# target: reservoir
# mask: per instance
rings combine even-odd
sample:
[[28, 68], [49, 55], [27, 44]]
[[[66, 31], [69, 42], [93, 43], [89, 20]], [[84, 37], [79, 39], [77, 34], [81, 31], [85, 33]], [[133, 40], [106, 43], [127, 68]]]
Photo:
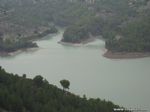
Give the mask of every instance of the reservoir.
[[132, 109], [137, 108], [146, 110], [150, 111], [150, 58], [128, 59], [109, 59], [102, 56], [105, 51], [105, 45], [104, 41], [98, 39], [94, 41], [87, 44], [81, 45], [62, 45], [57, 42], [61, 40], [63, 32], [61, 32], [55, 35], [49, 35], [45, 37], [46, 38], [35, 42], [40, 46], [37, 50], [32, 50], [25, 52], [23, 52], [17, 55], [9, 57], [0, 57], [0, 65], [8, 72], [17, 74], [21, 75], [25, 73], [27, 77], [32, 78], [37, 75], [41, 75], [48, 80], [50, 84], [53, 84], [61, 88], [59, 81], [62, 79], [68, 79], [71, 83], [69, 91], [81, 96], [81, 98], [84, 94], [89, 98], [91, 97], [104, 99], [112, 101], [116, 104]]

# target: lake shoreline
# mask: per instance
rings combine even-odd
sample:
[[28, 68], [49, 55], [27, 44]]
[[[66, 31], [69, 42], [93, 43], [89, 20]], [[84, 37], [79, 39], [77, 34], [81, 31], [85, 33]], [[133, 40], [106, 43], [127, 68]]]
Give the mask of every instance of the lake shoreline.
[[[15, 55], [19, 54], [23, 52], [26, 52], [27, 50], [27, 52], [31, 50], [31, 49], [35, 49], [39, 48], [38, 45], [37, 46], [24, 48], [18, 48], [17, 50], [9, 52], [5, 51], [0, 51], [0, 57], [14, 56]], [[25, 38], [28, 39], [33, 42], [39, 40], [44, 39], [42, 38], [48, 35], [53, 34], [55, 34], [59, 32], [53, 33], [51, 33], [46, 30], [46, 31], [43, 32], [39, 35], [32, 35], [32, 36]]]
[[19, 49], [15, 51], [11, 52], [0, 51], [0, 57], [4, 57], [15, 56], [21, 53], [26, 52], [34, 51], [38, 49], [40, 47], [36, 46], [38, 47], [25, 48]]
[[[150, 52], [144, 52], [146, 53], [142, 52], [114, 52], [107, 50], [103, 55], [103, 57], [111, 59], [134, 59], [141, 58], [150, 57]], [[96, 38], [90, 38], [87, 40], [83, 41], [79, 43], [77, 43], [63, 42], [62, 40], [58, 42], [59, 44], [73, 46], [81, 46], [85, 44], [87, 44], [91, 42], [95, 41]]]
[[150, 52], [144, 52], [146, 53], [140, 52], [117, 52], [107, 51], [102, 55], [105, 57], [111, 59], [134, 59], [139, 58], [150, 57]]
[[59, 43], [59, 44], [73, 46], [79, 46], [87, 44], [96, 40], [97, 39], [92, 37], [85, 40], [81, 40], [83, 41], [77, 43], [76, 41], [76, 43], [70, 42], [65, 42], [61, 40], [57, 42]]

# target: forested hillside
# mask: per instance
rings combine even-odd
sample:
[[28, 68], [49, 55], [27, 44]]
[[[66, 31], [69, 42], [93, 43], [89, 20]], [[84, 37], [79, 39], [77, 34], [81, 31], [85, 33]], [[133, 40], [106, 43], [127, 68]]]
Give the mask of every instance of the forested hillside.
[[69, 92], [65, 91], [62, 90], [53, 85], [49, 84], [48, 81], [41, 76], [37, 76], [32, 79], [30, 79], [26, 78], [26, 74], [25, 74], [21, 77], [16, 74], [12, 74], [5, 72], [5, 70], [4, 69], [0, 67], [0, 111], [3, 112], [112, 112], [113, 108], [117, 108], [118, 106], [113, 104], [112, 102], [98, 99], [92, 99], [94, 98], [87, 99], [85, 96], [82, 98]]
[[117, 39], [115, 36], [115, 34], [113, 38], [107, 40], [106, 43], [106, 48], [107, 48], [112, 51], [118, 51], [116, 52], [120, 51], [135, 52], [150, 52], [150, 2], [145, 6], [143, 7], [138, 10], [139, 11], [139, 15], [134, 18], [126, 23], [126, 24], [121, 27], [119, 32], [118, 33], [120, 36], [121, 37]]
[[66, 29], [65, 34], [64, 32], [64, 37], [61, 41], [75, 43], [80, 43], [85, 40], [92, 37], [100, 35], [106, 40], [106, 48], [111, 51], [114, 52], [149, 52], [150, 50], [150, 7], [150, 1], [148, 0], [141, 0], [137, 1], [131, 0], [98, 0], [94, 2], [96, 3], [95, 4], [89, 5], [86, 6], [90, 8], [90, 13], [93, 13], [90, 15], [88, 15], [79, 20], [75, 23]]
[[[0, 3], [0, 37], [1, 39], [0, 52], [5, 51], [14, 51], [20, 49], [24, 46], [32, 46], [33, 43], [29, 42], [24, 42], [24, 45], [20, 45], [19, 41], [17, 40], [30, 40], [43, 37], [44, 36], [51, 33], [56, 33], [57, 31], [56, 26], [64, 27], [70, 25], [75, 22], [79, 20], [79, 18], [84, 17], [88, 12], [88, 7], [85, 6], [80, 3], [82, 2], [70, 2], [70, 0], [66, 0], [62, 1], [58, 0], [12, 0], [14, 1], [8, 0], [1, 0]], [[4, 40], [8, 40], [12, 44], [8, 46], [7, 42]], [[26, 39], [21, 39], [24, 38]]]
[[96, 36], [102, 36], [106, 41], [106, 48], [111, 51], [118, 52], [142, 52], [149, 51], [149, 46], [150, 40], [149, 34], [150, 30], [149, 26], [150, 10], [149, 11], [150, 4], [150, 0], [96, 0], [91, 3], [86, 0], [12, 0], [14, 1], [8, 0], [0, 0], [0, 31], [1, 37], [6, 38], [15, 38], [19, 35], [20, 38], [30, 38], [34, 37], [35, 33], [39, 34], [48, 30], [54, 26], [65, 27], [66, 29], [63, 36], [62, 40], [63, 42], [80, 43], [83, 41]]

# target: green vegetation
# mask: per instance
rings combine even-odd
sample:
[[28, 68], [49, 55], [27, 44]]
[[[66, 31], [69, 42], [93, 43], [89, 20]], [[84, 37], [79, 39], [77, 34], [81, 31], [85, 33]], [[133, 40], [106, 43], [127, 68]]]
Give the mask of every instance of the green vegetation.
[[51, 26], [48, 33], [52, 34], [53, 33], [57, 33], [58, 31], [58, 30], [55, 26]]
[[18, 50], [19, 49], [25, 49], [35, 47], [37, 47], [37, 44], [35, 43], [30, 42], [32, 41], [28, 41], [24, 39], [18, 39], [20, 38], [16, 39], [4, 39], [6, 40], [0, 39], [0, 52], [13, 52]]
[[5, 71], [1, 66], [0, 69], [0, 111], [13, 112], [112, 112], [113, 108], [117, 108], [118, 106], [113, 104], [112, 102], [98, 99], [92, 99], [94, 98], [87, 99], [85, 96], [82, 98], [78, 96], [68, 92], [67, 91], [65, 95], [63, 91], [55, 86], [48, 83], [48, 81], [41, 76], [39, 75], [32, 79], [30, 79], [26, 78], [26, 74], [25, 74], [21, 77], [16, 74], [12, 74], [5, 72]]
[[54, 26], [52, 26], [46, 30], [42, 32], [37, 32], [39, 31], [35, 30], [33, 35], [30, 36], [25, 38], [27, 40], [41, 39], [43, 37], [49, 34], [53, 34], [58, 32], [58, 29]]
[[100, 35], [101, 33], [101, 26], [100, 28], [101, 24], [100, 21], [101, 19], [97, 17], [98, 18], [94, 17], [96, 18], [91, 17], [87, 17], [87, 18], [82, 19], [77, 23], [76, 24], [71, 26], [72, 27], [68, 27], [64, 33], [62, 41], [66, 42], [79, 43], [91, 37], [89, 36], [91, 35], [95, 35], [93, 36]]
[[85, 40], [91, 37], [99, 35], [103, 36], [103, 37], [106, 41], [106, 48], [111, 51], [116, 52], [150, 52], [150, 10], [149, 6], [150, 2], [147, 0], [136, 1], [124, 0], [123, 1], [119, 0], [97, 0], [96, 3], [91, 6], [93, 13], [82, 18], [72, 25], [66, 29], [65, 33], [64, 33], [62, 41], [74, 43], [80, 43]]
[[[27, 1], [21, 0], [12, 0], [14, 1], [6, 0], [1, 0], [0, 3], [0, 11], [5, 11], [7, 16], [6, 15], [5, 20], [2, 18], [3, 21], [7, 21], [18, 25], [30, 28], [38, 27], [43, 26], [48, 26], [53, 23], [56, 25], [61, 26], [67, 26], [75, 22], [81, 18], [82, 17], [89, 14], [88, 7], [82, 3], [80, 2], [70, 2], [70, 0], [62, 0], [64, 1], [56, 0], [25, 0]], [[4, 17], [3, 13], [0, 17]]]
[[87, 5], [87, 7], [92, 8], [86, 12], [88, 12], [88, 14], [79, 20], [75, 22], [72, 26], [67, 28], [64, 34], [64, 37], [62, 41], [70, 42], [74, 42], [74, 43], [78, 42], [82, 42], [81, 41], [89, 38], [92, 36], [102, 35], [105, 38], [110, 38], [107, 36], [112, 34], [112, 33], [117, 31], [119, 25], [121, 25], [121, 24], [129, 19], [129, 17], [132, 17], [136, 15], [136, 13], [135, 9], [130, 7], [128, 4], [129, 4], [129, 0], [119, 1], [121, 0], [96, 0], [96, 3], [90, 6]]
[[[61, 26], [62, 27], [66, 27], [63, 37], [62, 41], [64, 42], [79, 43], [93, 37], [100, 35], [106, 40], [106, 48], [111, 51], [122, 52], [149, 52], [150, 41], [149, 32], [149, 21], [150, 15], [149, 17], [150, 10], [149, 6], [150, 2], [149, 0], [95, 0], [95, 3], [90, 4], [84, 1], [86, 0], [73, 0], [71, 3], [71, 0], [12, 0], [14, 1], [6, 0], [0, 0], [0, 19], [4, 24], [0, 24], [0, 38], [2, 33], [3, 36], [14, 33], [16, 35], [20, 34], [21, 35], [28, 35], [24, 37], [35, 37], [34, 35], [35, 33], [39, 34], [37, 38], [44, 36], [48, 33], [57, 32], [56, 28], [49, 29], [51, 25]], [[43, 27], [46, 28], [45, 33], [40, 34], [39, 32], [43, 32]], [[29, 36], [29, 32], [32, 32]]]
[[75, 22], [82, 17], [86, 15], [88, 9], [86, 8], [89, 8], [79, 2], [71, 3], [70, 0], [41, 0], [12, 0], [14, 1], [6, 0], [1, 0], [0, 3], [0, 21], [2, 21], [2, 23], [0, 23], [0, 31], [2, 31], [4, 37], [6, 36], [10, 38], [15, 38], [19, 35], [21, 35], [20, 38], [24, 38], [24, 36], [27, 40], [32, 39], [38, 39], [50, 33], [56, 33], [57, 31], [56, 27], [52, 27], [56, 25], [59, 26], [67, 26], [74, 23]]
[[61, 80], [60, 82], [61, 86], [62, 84], [63, 90], [68, 89], [69, 89], [70, 83], [69, 81], [64, 79], [65, 80]]
[[130, 22], [125, 26], [121, 29], [121, 33], [122, 37], [119, 39], [114, 38], [110, 39], [109, 38], [106, 42], [106, 48], [112, 51], [117, 52], [150, 52], [150, 15], [146, 15], [146, 16], [141, 17], [137, 20], [135, 20], [131, 22]]
[[38, 47], [36, 43], [34, 43], [31, 41], [30, 40], [38, 39], [45, 36], [49, 34], [57, 33], [58, 31], [55, 26], [51, 26], [50, 28], [42, 32], [37, 32], [39, 31], [35, 30], [33, 35], [29, 37], [23, 37], [25, 38], [20, 37], [23, 35], [19, 34], [18, 34], [16, 38], [3, 38], [3, 33], [0, 33], [0, 52], [5, 52], [7, 53], [16, 51], [20, 49], [25, 49], [29, 48]]

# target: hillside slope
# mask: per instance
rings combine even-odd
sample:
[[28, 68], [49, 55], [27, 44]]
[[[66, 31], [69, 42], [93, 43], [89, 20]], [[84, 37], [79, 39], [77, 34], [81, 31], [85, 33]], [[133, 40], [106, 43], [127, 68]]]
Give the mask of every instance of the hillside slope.
[[112, 102], [98, 99], [92, 99], [94, 98], [87, 99], [85, 96], [82, 98], [69, 92], [65, 92], [62, 90], [53, 85], [49, 84], [48, 81], [41, 76], [36, 76], [35, 78], [31, 79], [26, 78], [25, 74], [21, 77], [16, 74], [12, 74], [5, 72], [5, 70], [0, 67], [0, 111], [3, 112], [112, 112], [113, 108], [117, 108], [118, 106], [113, 104]]
[[15, 38], [19, 36], [21, 38], [27, 37], [32, 38], [35, 33], [40, 33], [48, 30], [52, 26], [58, 26], [65, 27], [66, 29], [63, 36], [62, 41], [64, 42], [77, 43], [81, 43], [86, 40], [92, 37], [102, 36], [106, 41], [106, 48], [113, 52], [150, 52], [149, 48], [150, 44], [150, 38], [149, 34], [150, 30], [149, 26], [150, 11], [149, 7], [150, 7], [150, 0], [97, 0], [93, 3], [85, 2], [85, 0], [62, 0], [64, 1], [56, 0], [12, 0], [14, 1], [8, 0], [0, 0], [0, 33], [0, 37], [5, 38]]
[[106, 47], [109, 51], [116, 52], [150, 52], [150, 8], [149, 10], [150, 5], [150, 1], [148, 0], [142, 0], [138, 1], [126, 0], [120, 1], [122, 0], [106, 0], [108, 1], [102, 0], [96, 0], [96, 3], [89, 6], [88, 6], [93, 12], [93, 14], [91, 15], [86, 16], [79, 20], [75, 23], [66, 29], [65, 33], [64, 33], [62, 41], [66, 42], [77, 43], [81, 43], [85, 40], [92, 37], [100, 35], [106, 40]]

